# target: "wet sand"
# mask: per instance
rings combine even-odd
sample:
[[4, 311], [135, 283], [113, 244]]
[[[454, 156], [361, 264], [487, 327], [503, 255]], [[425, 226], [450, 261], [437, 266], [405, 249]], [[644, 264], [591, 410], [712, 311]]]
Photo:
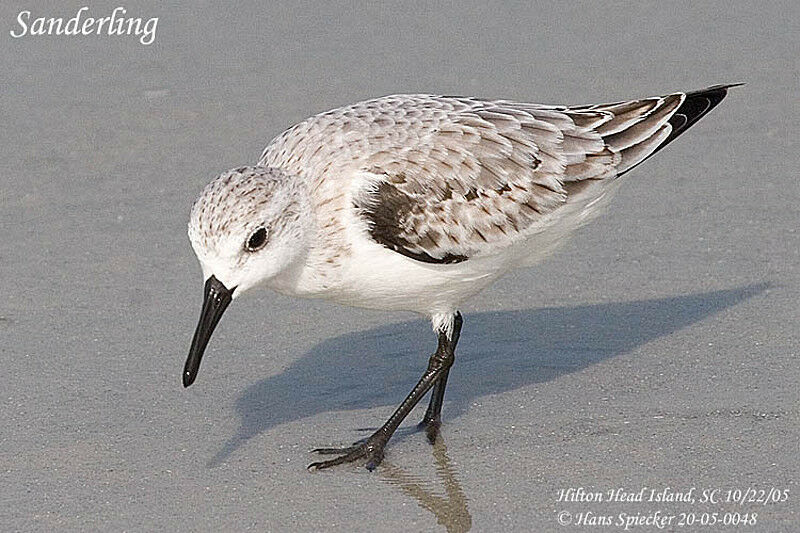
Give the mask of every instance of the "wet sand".
[[[0, 306], [0, 425], [0, 521], [5, 531], [149, 530], [370, 531], [558, 531], [582, 514], [759, 513], [754, 531], [785, 531], [798, 523], [800, 290], [798, 45], [792, 22], [800, 13], [795, 3], [642, 3], [627, 9], [618, 4], [440, 7], [414, 5], [225, 9], [207, 2], [179, 8], [144, 2], [126, 6], [131, 15], [160, 18], [155, 42], [148, 47], [128, 38], [8, 36], [19, 10], [71, 17], [74, 8], [3, 5], [0, 153], [0, 267], [4, 297]], [[350, 443], [383, 421], [417, 380], [436, 342], [428, 324], [412, 314], [357, 310], [260, 291], [234, 302], [213, 337], [196, 384], [184, 390], [179, 378], [201, 304], [202, 277], [185, 234], [189, 208], [200, 189], [220, 171], [256, 161], [264, 145], [284, 128], [314, 113], [368, 97], [401, 92], [460, 94], [556, 103], [609, 101], [741, 81], [748, 83], [680, 139], [631, 173], [607, 212], [540, 267], [511, 274], [464, 306], [465, 324], [444, 407], [443, 441], [433, 448], [413, 428], [424, 406], [417, 409], [387, 448], [386, 463], [372, 474], [357, 465], [313, 474], [305, 471], [313, 447]], [[685, 502], [558, 502], [559, 490], [582, 487], [592, 491], [656, 489], [790, 489], [789, 501], [770, 505]], [[117, 4], [97, 2], [91, 11], [108, 14]]]

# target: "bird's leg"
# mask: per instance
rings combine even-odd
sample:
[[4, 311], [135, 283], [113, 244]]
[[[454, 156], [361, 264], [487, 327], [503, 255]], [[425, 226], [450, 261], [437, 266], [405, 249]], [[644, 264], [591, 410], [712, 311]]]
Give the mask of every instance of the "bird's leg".
[[431, 397], [425, 414], [417, 426], [418, 430], [425, 430], [429, 443], [433, 444], [438, 436], [441, 423], [441, 411], [443, 403], [443, 399], [449, 372], [446, 370], [432, 388]]
[[[425, 414], [422, 420], [418, 425], [418, 429], [425, 429], [428, 440], [432, 445], [438, 436], [441, 423], [441, 412], [445, 390], [449, 373], [448, 368], [435, 383], [432, 390], [429, 404]], [[451, 349], [454, 353], [460, 334], [460, 330], [463, 323], [462, 317], [460, 313], [456, 313], [454, 317], [454, 322], [453, 333], [451, 341]]]
[[[330, 460], [312, 463], [308, 466], [308, 470], [317, 470], [355, 461], [361, 459], [367, 459], [366, 468], [372, 470], [383, 460], [385, 446], [397, 428], [431, 387], [447, 374], [454, 361], [454, 349], [458, 339], [462, 322], [460, 314], [455, 315], [455, 325], [452, 336], [448, 337], [445, 332], [440, 332], [438, 338], [438, 347], [434, 354], [430, 357], [428, 367], [418, 382], [409, 394], [384, 424], [378, 430], [365, 440], [346, 448], [320, 448], [312, 451], [321, 454], [340, 454], [340, 456]], [[444, 386], [441, 386], [441, 395], [443, 398]]]

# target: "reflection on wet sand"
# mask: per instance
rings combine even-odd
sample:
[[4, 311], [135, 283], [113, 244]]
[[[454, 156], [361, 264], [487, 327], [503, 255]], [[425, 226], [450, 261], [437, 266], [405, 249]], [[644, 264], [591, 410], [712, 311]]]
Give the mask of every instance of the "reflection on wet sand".
[[467, 506], [467, 499], [457, 478], [441, 435], [432, 447], [437, 477], [444, 484], [444, 494], [436, 490], [436, 481], [428, 481], [408, 472], [385, 459], [379, 469], [381, 479], [393, 486], [397, 486], [407, 495], [415, 499], [419, 506], [431, 512], [436, 518], [438, 523], [446, 528], [448, 533], [458, 533], [470, 531], [472, 524], [472, 519]]

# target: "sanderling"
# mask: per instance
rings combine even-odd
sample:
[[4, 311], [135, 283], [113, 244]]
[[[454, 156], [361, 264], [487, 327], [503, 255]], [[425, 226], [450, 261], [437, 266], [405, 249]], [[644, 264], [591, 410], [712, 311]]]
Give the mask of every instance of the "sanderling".
[[430, 318], [439, 343], [418, 383], [382, 427], [369, 437], [348, 447], [316, 449], [320, 454], [338, 454], [337, 458], [308, 465], [313, 470], [362, 459], [370, 470], [381, 462], [388, 439], [431, 387], [430, 403], [420, 424], [432, 443], [438, 435], [445, 387], [462, 324], [459, 305], [510, 269], [532, 265], [547, 255], [565, 236], [590, 219], [619, 183], [617, 179], [680, 135], [719, 103], [732, 85], [718, 85], [699, 91], [606, 104], [571, 107], [428, 95], [395, 95], [362, 102], [316, 115], [286, 130], [267, 146], [257, 164], [225, 172], [206, 186], [192, 207], [188, 233], [205, 279], [204, 303], [183, 374], [183, 386], [192, 385], [213, 329], [231, 300], [258, 284], [286, 294], [323, 298], [344, 304], [378, 309], [415, 311]]

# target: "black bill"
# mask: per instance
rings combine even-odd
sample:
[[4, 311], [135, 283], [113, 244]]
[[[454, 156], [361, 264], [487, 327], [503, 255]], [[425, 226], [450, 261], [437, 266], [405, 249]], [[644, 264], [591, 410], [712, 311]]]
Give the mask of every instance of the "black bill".
[[198, 325], [193, 338], [190, 350], [183, 373], [183, 384], [186, 388], [193, 383], [197, 375], [203, 354], [213, 331], [232, 298], [233, 289], [228, 289], [212, 275], [205, 283], [203, 305]]

